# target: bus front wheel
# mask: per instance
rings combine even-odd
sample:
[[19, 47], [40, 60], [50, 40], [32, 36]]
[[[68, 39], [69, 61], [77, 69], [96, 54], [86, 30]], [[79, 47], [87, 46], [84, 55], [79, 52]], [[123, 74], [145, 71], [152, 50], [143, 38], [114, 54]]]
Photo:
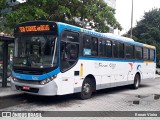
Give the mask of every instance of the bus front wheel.
[[84, 99], [89, 99], [91, 97], [93, 90], [93, 82], [88, 78], [86, 79], [85, 79], [82, 85], [81, 91], [82, 92], [78, 93], [78, 97], [81, 99], [86, 100]]

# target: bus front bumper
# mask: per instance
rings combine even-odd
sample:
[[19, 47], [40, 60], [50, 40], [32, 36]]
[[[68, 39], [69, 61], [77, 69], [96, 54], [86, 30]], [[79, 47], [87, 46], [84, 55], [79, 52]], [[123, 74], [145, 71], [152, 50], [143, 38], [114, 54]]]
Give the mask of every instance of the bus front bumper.
[[54, 81], [54, 80], [44, 85], [31, 84], [16, 82], [11, 79], [11, 88], [12, 90], [16, 90], [31, 94], [39, 95], [48, 96], [52, 96], [57, 95], [57, 86], [55, 82]]

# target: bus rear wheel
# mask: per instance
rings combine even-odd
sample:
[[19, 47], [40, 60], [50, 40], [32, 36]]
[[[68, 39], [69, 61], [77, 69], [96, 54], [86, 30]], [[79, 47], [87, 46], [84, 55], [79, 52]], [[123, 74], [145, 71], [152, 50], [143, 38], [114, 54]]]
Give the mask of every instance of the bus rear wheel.
[[138, 89], [140, 85], [140, 78], [139, 74], [136, 74], [134, 80], [134, 82], [132, 86], [133, 89]]
[[91, 98], [91, 97], [93, 90], [93, 82], [88, 78], [86, 79], [85, 79], [82, 85], [81, 91], [82, 92], [78, 93], [78, 97], [83, 100]]

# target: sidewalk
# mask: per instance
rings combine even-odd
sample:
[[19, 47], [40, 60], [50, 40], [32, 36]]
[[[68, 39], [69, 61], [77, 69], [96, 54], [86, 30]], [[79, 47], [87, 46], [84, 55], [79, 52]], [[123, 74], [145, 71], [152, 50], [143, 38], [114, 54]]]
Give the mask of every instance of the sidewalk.
[[[13, 92], [10, 87], [10, 83], [9, 81], [6, 88], [3, 88], [2, 85], [1, 80], [0, 82], [0, 98], [9, 97], [20, 94], [22, 94], [22, 92], [14, 91]], [[155, 78], [156, 76], [156, 78], [160, 78], [160, 75], [156, 74]]]
[[7, 87], [3, 88], [2, 85], [2, 80], [0, 80], [0, 98], [9, 97], [20, 94], [22, 93], [17, 91], [12, 91], [10, 86], [11, 86], [9, 81], [8, 80]]
[[22, 93], [17, 91], [12, 91], [10, 87], [8, 87], [4, 88], [0, 87], [0, 98], [9, 97], [20, 94]]

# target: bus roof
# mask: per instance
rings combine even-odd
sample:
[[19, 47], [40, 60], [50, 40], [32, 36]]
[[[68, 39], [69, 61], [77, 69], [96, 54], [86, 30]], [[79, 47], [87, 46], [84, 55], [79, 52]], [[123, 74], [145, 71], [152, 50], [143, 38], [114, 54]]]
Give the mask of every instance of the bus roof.
[[121, 36], [118, 36], [110, 33], [106, 33], [94, 32], [96, 31], [86, 29], [71, 25], [65, 23], [57, 22], [57, 24], [59, 24], [61, 28], [67, 29], [66, 28], [70, 30], [74, 30], [85, 33], [101, 37], [103, 37], [111, 39], [118, 41], [129, 43], [145, 47], [155, 49], [155, 46], [148, 45], [143, 43], [137, 42], [130, 38], [125, 37]]
[[[74, 30], [80, 32], [86, 33], [92, 35], [94, 35], [100, 37], [104, 37], [110, 39], [112, 39], [118, 41], [129, 43], [137, 45], [146, 47], [150, 48], [155, 49], [155, 46], [153, 46], [145, 44], [139, 42], [135, 42], [133, 39], [121, 36], [114, 35], [110, 33], [102, 33], [91, 30], [86, 29], [75, 26], [68, 24], [60, 22], [55, 22], [59, 26], [61, 30], [65, 29]], [[39, 22], [52, 22], [54, 21], [36, 21]], [[29, 23], [34, 21], [28, 21], [28, 22]], [[24, 22], [25, 23], [21, 23], [21, 24], [28, 23], [26, 22]]]

